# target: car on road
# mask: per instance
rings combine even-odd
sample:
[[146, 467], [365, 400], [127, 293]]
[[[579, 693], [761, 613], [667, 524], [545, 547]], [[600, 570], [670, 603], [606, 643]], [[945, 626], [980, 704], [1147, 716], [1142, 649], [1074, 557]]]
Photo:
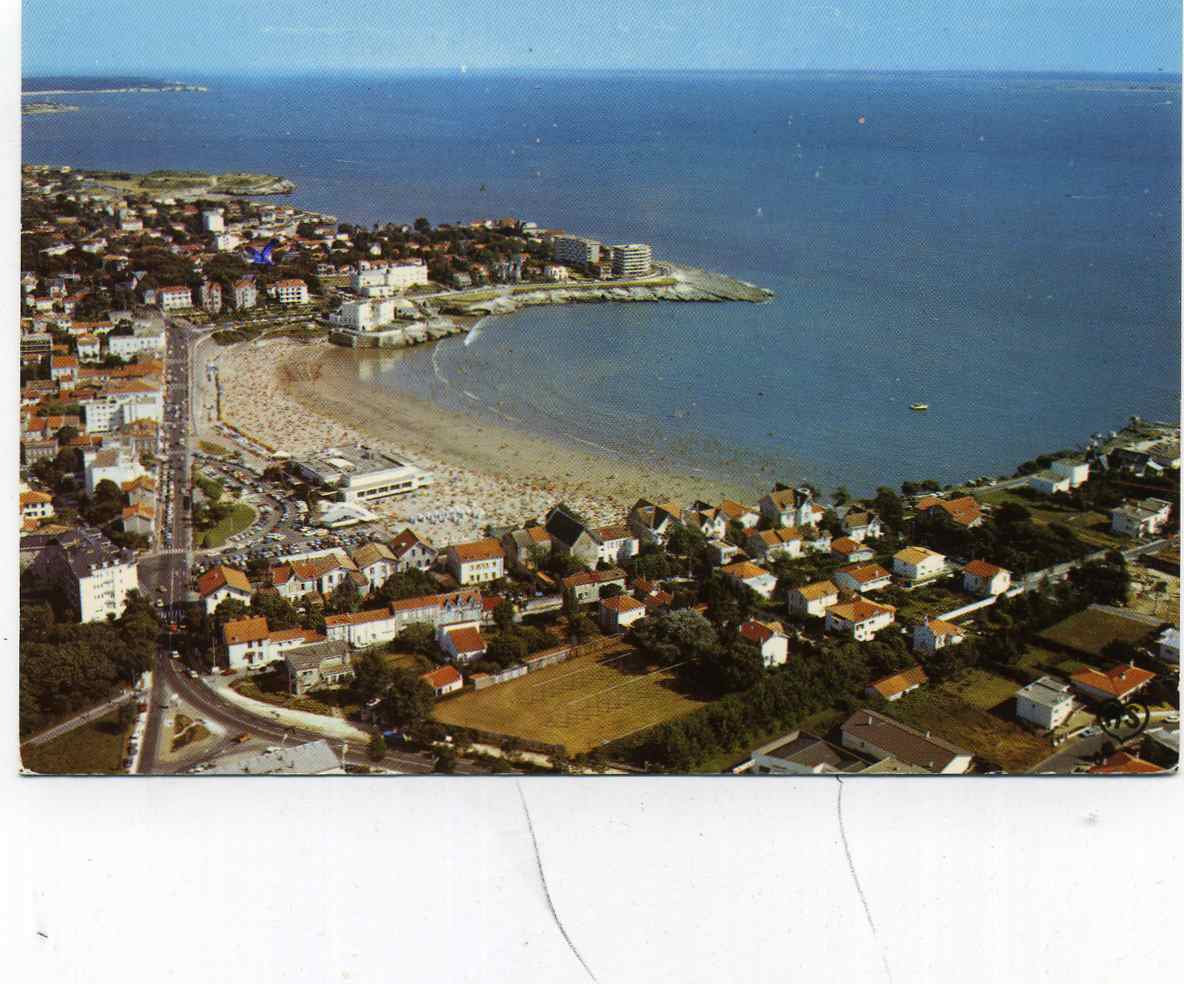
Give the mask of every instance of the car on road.
[[173, 649], [170, 653], [170, 658], [178, 660], [181, 658], [179, 651]]

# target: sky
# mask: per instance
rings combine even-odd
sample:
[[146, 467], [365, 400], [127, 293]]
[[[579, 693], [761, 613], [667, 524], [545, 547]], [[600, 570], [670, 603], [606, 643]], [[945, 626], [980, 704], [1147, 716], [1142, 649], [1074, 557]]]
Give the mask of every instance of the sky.
[[290, 0], [280, 4], [218, 0], [188, 4], [144, 0], [22, 0], [23, 75], [163, 73], [167, 77], [338, 70], [491, 69], [917, 69], [1133, 72], [1180, 71], [1180, 0], [654, 0], [629, 5], [523, 0], [463, 3], [450, 0]]

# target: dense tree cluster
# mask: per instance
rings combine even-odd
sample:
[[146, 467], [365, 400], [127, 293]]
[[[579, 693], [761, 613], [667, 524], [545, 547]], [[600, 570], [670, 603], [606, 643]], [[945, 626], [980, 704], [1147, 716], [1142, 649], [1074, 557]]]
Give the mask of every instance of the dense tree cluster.
[[122, 686], [129, 685], [150, 666], [158, 632], [158, 625], [149, 602], [137, 592], [130, 592], [124, 614], [119, 619], [92, 623], [58, 622], [47, 605], [22, 606], [20, 613], [20, 729], [22, 734], [32, 733], [52, 718], [102, 701]]

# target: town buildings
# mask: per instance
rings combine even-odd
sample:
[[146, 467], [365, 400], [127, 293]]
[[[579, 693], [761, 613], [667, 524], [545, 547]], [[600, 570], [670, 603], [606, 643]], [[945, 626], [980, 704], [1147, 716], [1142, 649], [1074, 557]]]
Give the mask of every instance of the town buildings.
[[931, 580], [944, 574], [946, 570], [946, 560], [944, 556], [936, 552], [920, 546], [910, 546], [896, 553], [893, 560], [895, 574], [907, 584], [914, 585]]
[[964, 641], [965, 635], [957, 625], [925, 616], [921, 623], [914, 626], [912, 637], [914, 651], [930, 655], [948, 645], [956, 645]]
[[858, 596], [852, 601], [833, 604], [825, 610], [825, 627], [827, 631], [849, 636], [857, 641], [867, 641], [873, 639], [876, 633], [895, 621], [895, 607], [888, 605], [883, 605]]
[[353, 291], [363, 297], [378, 298], [388, 297], [401, 292], [412, 286], [421, 285], [426, 286], [429, 281], [427, 266], [421, 261], [409, 261], [355, 270], [352, 275], [350, 284]]
[[432, 477], [414, 465], [401, 461], [386, 453], [358, 445], [358, 446], [330, 448], [316, 455], [293, 461], [292, 466], [297, 475], [319, 488], [333, 493], [338, 501], [350, 503], [376, 500], [413, 491], [429, 483]]
[[284, 653], [283, 659], [288, 678], [289, 692], [295, 695], [301, 695], [309, 691], [344, 684], [354, 678], [348, 643], [329, 640], [292, 648]]
[[615, 245], [611, 246], [612, 272], [615, 277], [631, 277], [644, 276], [650, 274], [652, 263], [652, 248], [647, 244], [634, 244]]
[[963, 589], [980, 597], [997, 596], [1007, 592], [1011, 585], [1011, 573], [1007, 570], [982, 560], [974, 560], [963, 567]]
[[276, 300], [283, 305], [298, 305], [307, 304], [309, 300], [308, 287], [304, 280], [297, 278], [290, 278], [275, 282], [272, 288]]
[[139, 589], [138, 573], [134, 555], [130, 550], [118, 548], [98, 530], [80, 527], [52, 539], [34, 563], [33, 570], [59, 586], [70, 604], [79, 614], [80, 622], [104, 621], [109, 616], [117, 618], [124, 613], [128, 592]]
[[554, 259], [559, 263], [580, 266], [586, 266], [599, 263], [602, 245], [599, 241], [581, 237], [571, 236], [558, 236], [553, 241], [552, 246]]
[[851, 714], [841, 727], [842, 746], [878, 759], [891, 758], [925, 772], [937, 774], [964, 774], [970, 770], [974, 759], [971, 753], [943, 740], [901, 724], [873, 710], [861, 710]]
[[1166, 525], [1171, 513], [1172, 504], [1166, 500], [1150, 497], [1139, 501], [1129, 502], [1111, 510], [1111, 532], [1120, 535], [1134, 537], [1152, 536], [1161, 532]]
[[487, 538], [482, 540], [452, 545], [447, 548], [447, 567], [461, 586], [493, 581], [503, 577], [505, 570], [505, 554], [498, 540], [491, 538]]
[[1041, 729], [1050, 731], [1058, 727], [1071, 715], [1077, 704], [1070, 686], [1045, 675], [1022, 688], [1016, 693], [1016, 714], [1019, 719], [1034, 725]]

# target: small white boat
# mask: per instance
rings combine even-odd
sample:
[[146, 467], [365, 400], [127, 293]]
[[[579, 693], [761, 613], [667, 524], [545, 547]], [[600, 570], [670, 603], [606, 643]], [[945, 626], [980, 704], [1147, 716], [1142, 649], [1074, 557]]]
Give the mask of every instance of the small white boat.
[[910, 405], [910, 409], [917, 412], [924, 412], [928, 410], [930, 406], [926, 403], [916, 402]]

